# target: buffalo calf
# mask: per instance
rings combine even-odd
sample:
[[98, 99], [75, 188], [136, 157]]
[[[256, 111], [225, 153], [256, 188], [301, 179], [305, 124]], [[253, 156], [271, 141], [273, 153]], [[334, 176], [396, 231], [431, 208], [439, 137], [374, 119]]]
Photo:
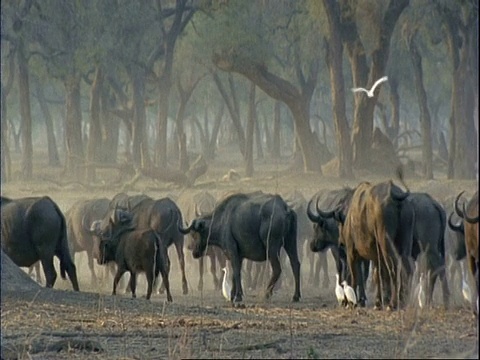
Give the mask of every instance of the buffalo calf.
[[116, 295], [116, 290], [119, 280], [126, 271], [130, 272], [130, 288], [132, 293], [132, 297], [136, 298], [136, 275], [141, 272], [145, 273], [147, 279], [148, 287], [146, 299], [150, 299], [153, 287], [160, 272], [167, 294], [167, 299], [170, 303], [172, 300], [169, 284], [169, 277], [170, 263], [167, 248], [159, 236], [155, 231], [150, 229], [134, 230], [131, 224], [131, 218], [129, 213], [122, 210], [118, 210], [121, 214], [112, 221], [113, 231], [107, 238], [104, 233], [96, 233], [100, 237], [99, 254], [98, 264], [105, 264], [112, 261], [116, 263], [117, 267], [117, 272], [114, 278], [113, 289], [112, 295]]

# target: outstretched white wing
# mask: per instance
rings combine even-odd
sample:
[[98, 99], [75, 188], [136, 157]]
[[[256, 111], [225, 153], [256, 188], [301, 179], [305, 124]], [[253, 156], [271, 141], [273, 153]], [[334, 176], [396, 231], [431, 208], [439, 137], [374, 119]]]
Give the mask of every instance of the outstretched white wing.
[[370, 91], [373, 93], [373, 92], [375, 89], [379, 84], [388, 80], [388, 78], [389, 77], [385, 76], [381, 78], [376, 81], [372, 87]]
[[368, 95], [368, 90], [364, 88], [352, 88], [352, 90], [351, 88], [352, 92], [358, 92], [362, 91], [367, 93]]

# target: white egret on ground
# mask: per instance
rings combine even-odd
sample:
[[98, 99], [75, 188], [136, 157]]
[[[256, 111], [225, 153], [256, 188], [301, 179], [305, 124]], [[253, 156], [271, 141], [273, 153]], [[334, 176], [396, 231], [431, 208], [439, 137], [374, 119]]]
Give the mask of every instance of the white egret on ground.
[[353, 93], [354, 92], [358, 92], [362, 91], [366, 93], [368, 97], [373, 97], [374, 95], [374, 91], [379, 84], [388, 80], [388, 78], [386, 75], [375, 82], [373, 86], [372, 86], [370, 90], [361, 87], [357, 88], [352, 88]]
[[472, 300], [471, 291], [469, 286], [466, 280], [468, 280], [466, 278], [467, 274], [464, 268], [464, 263], [462, 262], [461, 261], [462, 280], [462, 294], [464, 298], [467, 302], [470, 302]]
[[425, 282], [423, 273], [421, 273], [419, 279], [416, 290], [417, 295], [417, 299], [419, 307], [422, 309], [425, 307], [426, 303], [426, 293], [424, 284]]
[[337, 272], [336, 277], [336, 283], [335, 292], [336, 296], [339, 306], [342, 306], [345, 302], [345, 293], [343, 288], [340, 284], [339, 279], [339, 275]]
[[344, 293], [345, 293], [345, 297], [347, 301], [347, 304], [353, 307], [355, 307], [357, 303], [356, 295], [354, 289], [350, 286], [348, 285], [346, 281], [344, 281], [342, 282]]
[[224, 274], [222, 285], [222, 293], [225, 298], [227, 301], [231, 301], [231, 286], [229, 282], [228, 275], [228, 271], [227, 267], [225, 267], [221, 269], [223, 270]]

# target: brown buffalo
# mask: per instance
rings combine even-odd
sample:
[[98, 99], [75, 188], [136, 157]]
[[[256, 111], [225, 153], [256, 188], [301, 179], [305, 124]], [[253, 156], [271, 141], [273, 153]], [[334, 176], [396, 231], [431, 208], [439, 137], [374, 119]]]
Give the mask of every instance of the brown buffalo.
[[[462, 209], [460, 209], [458, 202], [464, 191], [462, 191], [455, 200], [455, 210], [458, 216], [462, 218], [464, 222], [464, 229], [467, 260], [468, 267], [472, 276], [477, 279], [478, 275], [479, 257], [478, 228], [479, 218], [478, 190], [473, 196], [466, 205], [463, 203]], [[476, 309], [475, 299], [472, 299], [472, 306]], [[477, 286], [477, 298], [478, 296], [478, 283]]]
[[360, 269], [361, 259], [371, 260], [374, 267], [374, 281], [377, 286], [377, 291], [375, 307], [380, 307], [382, 302], [382, 294], [391, 293], [389, 307], [394, 309], [397, 305], [397, 295], [401, 296], [401, 303], [405, 298], [403, 293], [399, 294], [400, 286], [398, 279], [398, 264], [400, 260], [408, 277], [402, 277], [403, 281], [408, 279], [412, 272], [409, 260], [412, 251], [413, 237], [414, 211], [411, 204], [404, 201], [409, 196], [409, 191], [404, 192], [390, 180], [374, 185], [368, 182], [360, 183], [355, 190], [350, 202], [346, 216], [340, 213], [338, 217], [343, 224], [340, 230], [340, 242], [345, 246], [348, 266], [351, 272], [351, 285], [354, 289], [359, 286], [359, 298], [365, 298], [365, 292], [364, 286], [366, 279], [362, 279], [362, 273]]
[[172, 299], [170, 291], [168, 274], [170, 269], [170, 263], [167, 248], [158, 233], [151, 229], [147, 228], [136, 230], [133, 221], [133, 215], [127, 211], [121, 210], [116, 210], [111, 222], [111, 231], [107, 233], [103, 232], [97, 227], [96, 234], [100, 239], [98, 264], [102, 265], [111, 262], [115, 262], [117, 266], [117, 272], [114, 279], [112, 295], [116, 295], [116, 290], [119, 280], [126, 271], [130, 272], [130, 280], [129, 284], [133, 299], [136, 297], [136, 275], [142, 272], [146, 275], [148, 287], [146, 297], [148, 301], [152, 293], [153, 287], [160, 273], [167, 293], [167, 299], [170, 303]]

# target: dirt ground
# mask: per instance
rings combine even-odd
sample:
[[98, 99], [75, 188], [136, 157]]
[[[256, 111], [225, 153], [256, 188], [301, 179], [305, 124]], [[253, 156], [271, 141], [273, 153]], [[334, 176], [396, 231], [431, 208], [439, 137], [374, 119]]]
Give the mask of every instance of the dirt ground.
[[[41, 288], [27, 291], [7, 291], [2, 285], [1, 308], [2, 359], [118, 359], [239, 358], [478, 358], [478, 335], [477, 322], [467, 305], [461, 301], [457, 284], [452, 284], [453, 304], [447, 311], [442, 307], [440, 290], [436, 289], [433, 307], [421, 310], [412, 306], [393, 312], [373, 310], [371, 303], [364, 309], [347, 310], [336, 306], [334, 291], [335, 274], [333, 260], [329, 254], [329, 285], [314, 286], [308, 283], [309, 262], [302, 260], [302, 300], [298, 303], [291, 303], [293, 289], [286, 284], [268, 301], [263, 300], [262, 291], [245, 291], [245, 308], [232, 308], [213, 286], [206, 262], [204, 291], [197, 291], [198, 266], [187, 252], [187, 278], [189, 282], [189, 295], [182, 295], [178, 263], [171, 248], [172, 267], [170, 275], [173, 303], [166, 303], [165, 295], [155, 294], [150, 301], [145, 300], [146, 284], [139, 280], [136, 299], [131, 299], [129, 294], [111, 296], [112, 279], [92, 285], [84, 254], [77, 254], [75, 260], [79, 277], [81, 293], [74, 293], [69, 282], [58, 277], [54, 290]], [[295, 174], [286, 170], [286, 161], [267, 166], [257, 160], [255, 177], [234, 182], [220, 181], [233, 162], [219, 161], [196, 184], [194, 189], [185, 190], [172, 185], [141, 178], [128, 194], [144, 193], [152, 197], [170, 196], [174, 199], [183, 191], [210, 190], [216, 197], [228, 191], [248, 191], [259, 190], [283, 194], [299, 189], [307, 199], [322, 188], [334, 189], [344, 185], [354, 185], [363, 180], [386, 180], [375, 176], [358, 174], [356, 180], [344, 181], [325, 174], [322, 178], [316, 174]], [[123, 189], [108, 182], [116, 174], [100, 173], [98, 182], [89, 187], [75, 182], [60, 182], [62, 169], [34, 170], [39, 174], [36, 182], [16, 181], [2, 185], [2, 196], [17, 197], [49, 195], [65, 211], [77, 200], [104, 196], [111, 197]], [[465, 190], [470, 197], [478, 185], [471, 181], [448, 181], [440, 174], [438, 180], [424, 181], [418, 178], [406, 179], [412, 191], [426, 191], [439, 199]], [[235, 167], [242, 174], [243, 165]], [[104, 272], [97, 266], [98, 275]]]

